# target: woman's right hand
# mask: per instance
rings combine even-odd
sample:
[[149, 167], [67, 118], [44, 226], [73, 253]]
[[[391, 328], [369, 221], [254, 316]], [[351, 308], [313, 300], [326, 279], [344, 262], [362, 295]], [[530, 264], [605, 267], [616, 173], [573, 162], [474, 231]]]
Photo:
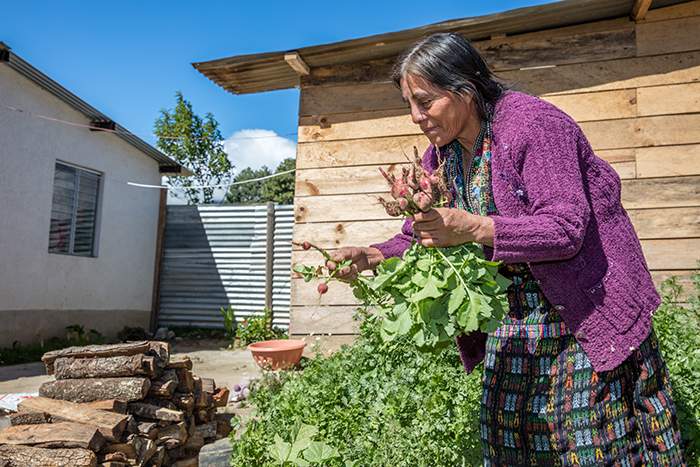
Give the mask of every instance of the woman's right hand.
[[326, 266], [332, 271], [336, 269], [339, 263], [350, 259], [351, 264], [337, 271], [336, 276], [339, 280], [350, 281], [356, 279], [359, 273], [365, 270], [374, 269], [384, 258], [383, 254], [377, 248], [371, 247], [343, 247], [330, 253], [332, 260], [326, 262]]

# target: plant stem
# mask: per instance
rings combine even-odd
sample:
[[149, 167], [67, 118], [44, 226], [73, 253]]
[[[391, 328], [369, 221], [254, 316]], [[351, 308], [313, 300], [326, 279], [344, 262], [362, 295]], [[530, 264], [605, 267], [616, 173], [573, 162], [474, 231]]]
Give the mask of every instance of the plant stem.
[[465, 282], [464, 282], [456, 268], [453, 265], [439, 248], [436, 248], [436, 250], [440, 255], [447, 263], [453, 271], [454, 271], [457, 278], [465, 289], [465, 293], [467, 290], [467, 286]]

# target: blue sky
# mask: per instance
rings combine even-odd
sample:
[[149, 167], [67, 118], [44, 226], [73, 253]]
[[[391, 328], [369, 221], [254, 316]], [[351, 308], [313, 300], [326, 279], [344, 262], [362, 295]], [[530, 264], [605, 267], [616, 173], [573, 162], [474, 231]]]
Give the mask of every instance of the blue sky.
[[[9, 0], [3, 4], [3, 23], [0, 27], [0, 41], [6, 42], [15, 52], [70, 90], [133, 132], [154, 144], [151, 127], [161, 108], [173, 107], [175, 91], [180, 90], [200, 114], [211, 112], [219, 122], [225, 139], [237, 134], [251, 135], [250, 129], [264, 129], [263, 135], [280, 135], [289, 140], [270, 138], [271, 145], [261, 150], [272, 151], [268, 159], [283, 158], [294, 152], [299, 94], [297, 90], [276, 91], [242, 96], [233, 95], [221, 89], [191, 67], [190, 63], [241, 54], [291, 49], [404, 29], [455, 18], [481, 15], [548, 2], [533, 0], [494, 0], [478, 2], [461, 0], [384, 2], [356, 0], [350, 2], [272, 1], [243, 2], [235, 1], [146, 1], [110, 2]], [[254, 163], [243, 147], [238, 147], [239, 154], [231, 156], [238, 169]]]

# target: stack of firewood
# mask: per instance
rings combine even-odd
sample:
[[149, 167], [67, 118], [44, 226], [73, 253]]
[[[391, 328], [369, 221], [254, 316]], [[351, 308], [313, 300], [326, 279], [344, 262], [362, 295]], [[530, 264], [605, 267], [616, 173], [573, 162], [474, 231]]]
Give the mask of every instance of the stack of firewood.
[[229, 389], [216, 387], [213, 379], [199, 378], [192, 373], [192, 361], [188, 358], [171, 359], [168, 343], [144, 341], [121, 344], [73, 347], [47, 353], [42, 358], [48, 373], [55, 375], [55, 380], [42, 384], [38, 397], [22, 400], [16, 413], [10, 416], [11, 426], [0, 432], [0, 467], [57, 466], [93, 466], [116, 467], [139, 466], [197, 466], [199, 452], [204, 444], [226, 436], [230, 431], [229, 416], [217, 413], [217, 408], [228, 404]]

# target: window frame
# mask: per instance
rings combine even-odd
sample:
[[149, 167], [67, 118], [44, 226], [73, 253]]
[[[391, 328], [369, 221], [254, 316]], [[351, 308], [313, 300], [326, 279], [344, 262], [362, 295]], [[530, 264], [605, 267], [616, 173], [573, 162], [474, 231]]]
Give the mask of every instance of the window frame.
[[[53, 254], [76, 257], [90, 258], [94, 258], [98, 257], [98, 250], [101, 219], [101, 205], [104, 183], [104, 173], [99, 171], [58, 159], [57, 158], [54, 164], [51, 212], [49, 227], [49, 238], [48, 253]], [[74, 187], [71, 216], [68, 251], [57, 251], [51, 249], [51, 237], [52, 217], [55, 206], [53, 198], [56, 190], [56, 175], [59, 165], [74, 170]], [[78, 221], [78, 202], [80, 195], [80, 184], [81, 172], [85, 172], [97, 177], [97, 185], [95, 193], [95, 213], [93, 225], [92, 243], [92, 247], [89, 254], [75, 253], [75, 238]]]

